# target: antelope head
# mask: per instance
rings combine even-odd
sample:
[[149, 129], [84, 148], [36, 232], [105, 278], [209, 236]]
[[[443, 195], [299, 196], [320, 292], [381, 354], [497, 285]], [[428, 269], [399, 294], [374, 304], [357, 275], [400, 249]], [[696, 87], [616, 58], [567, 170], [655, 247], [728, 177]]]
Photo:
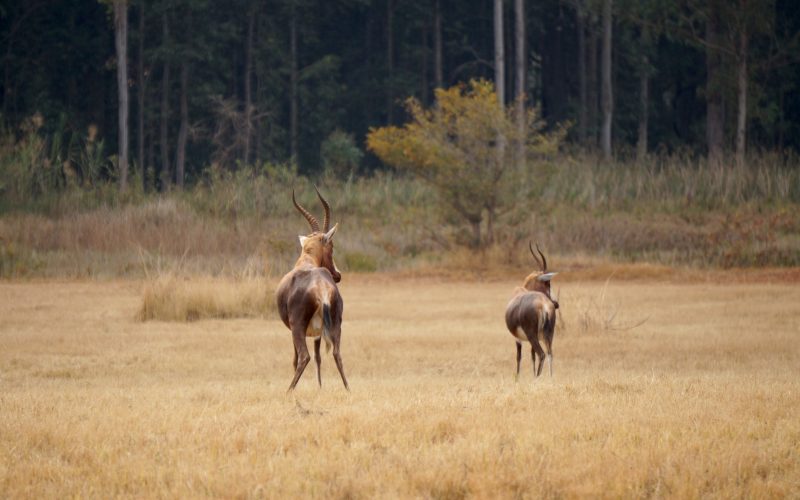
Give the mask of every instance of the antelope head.
[[336, 283], [340, 282], [341, 275], [335, 264], [333, 256], [333, 237], [338, 227], [338, 222], [330, 229], [330, 207], [315, 186], [317, 194], [324, 208], [325, 213], [322, 230], [319, 226], [319, 223], [315, 217], [296, 202], [294, 189], [292, 193], [292, 201], [297, 210], [303, 215], [310, 225], [312, 232], [306, 236], [299, 236], [300, 242], [302, 248], [300, 260], [311, 261], [314, 266], [327, 268]]
[[541, 261], [534, 252], [532, 243], [529, 241], [529, 249], [540, 270], [533, 272], [526, 277], [523, 287], [530, 291], [537, 291], [545, 294], [552, 301], [557, 309], [559, 306], [558, 302], [552, 298], [550, 280], [558, 273], [547, 271], [547, 262], [545, 257], [539, 248], [537, 243], [536, 248], [541, 258]]

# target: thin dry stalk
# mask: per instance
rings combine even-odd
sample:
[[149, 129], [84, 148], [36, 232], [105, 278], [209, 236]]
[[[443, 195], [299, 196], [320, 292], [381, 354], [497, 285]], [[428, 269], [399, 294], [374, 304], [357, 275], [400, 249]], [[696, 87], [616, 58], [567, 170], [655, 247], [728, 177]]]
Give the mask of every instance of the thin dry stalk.
[[[618, 318], [621, 308], [620, 304], [607, 302], [607, 293], [609, 284], [614, 274], [613, 272], [606, 280], [599, 294], [596, 298], [590, 297], [585, 301], [577, 301], [576, 306], [578, 311], [578, 330], [582, 333], [601, 333], [615, 331], [624, 331], [636, 328], [644, 324], [650, 318], [648, 317], [632, 322], [623, 322]], [[562, 327], [566, 327], [562, 318]]]

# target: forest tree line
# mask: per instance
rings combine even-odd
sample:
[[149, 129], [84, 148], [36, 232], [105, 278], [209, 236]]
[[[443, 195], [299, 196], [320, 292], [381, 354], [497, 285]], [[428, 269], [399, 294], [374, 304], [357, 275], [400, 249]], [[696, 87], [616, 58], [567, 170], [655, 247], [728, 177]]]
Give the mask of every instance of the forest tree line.
[[691, 155], [721, 167], [745, 162], [748, 150], [796, 151], [800, 143], [800, 2], [790, 0], [498, 0], [477, 2], [448, 0], [238, 0], [223, 3], [206, 0], [81, 0], [56, 2], [27, 0], [0, 7], [3, 72], [0, 88], [2, 120], [6, 135], [34, 132], [50, 139], [53, 157], [69, 160], [73, 146], [100, 143], [124, 186], [128, 172], [136, 173], [147, 189], [165, 189], [196, 180], [210, 164], [225, 169], [267, 162], [296, 162], [302, 172], [314, 173], [333, 161], [372, 170], [381, 164], [372, 156], [360, 159], [369, 129], [406, 121], [405, 101], [412, 96], [424, 105], [432, 104], [434, 91], [480, 78], [494, 81], [500, 103], [538, 108], [547, 125], [569, 124], [568, 142], [577, 150], [596, 152], [602, 157], [646, 158], [651, 153]]

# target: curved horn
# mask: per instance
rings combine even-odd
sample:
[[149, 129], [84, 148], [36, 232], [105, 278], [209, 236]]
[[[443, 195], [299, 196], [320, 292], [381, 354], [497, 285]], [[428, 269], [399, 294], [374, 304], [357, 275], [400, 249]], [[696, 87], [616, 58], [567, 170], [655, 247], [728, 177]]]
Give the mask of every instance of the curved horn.
[[536, 246], [538, 253], [541, 255], [543, 267], [543, 272], [546, 272], [547, 270], [547, 264], [545, 256], [543, 254], [539, 248], [538, 244], [537, 242]]
[[326, 233], [329, 229], [330, 219], [331, 221], [330, 214], [330, 206], [322, 196], [315, 184], [314, 188], [325, 210], [325, 214], [323, 224], [323, 232]]
[[313, 232], [319, 232], [319, 224], [315, 217], [306, 210], [296, 202], [294, 188], [292, 191], [292, 199], [293, 203], [296, 208], [306, 219], [310, 225]]
[[539, 266], [542, 267], [542, 263], [536, 255], [533, 250], [532, 242], [530, 240], [529, 242], [529, 249], [534, 259]]

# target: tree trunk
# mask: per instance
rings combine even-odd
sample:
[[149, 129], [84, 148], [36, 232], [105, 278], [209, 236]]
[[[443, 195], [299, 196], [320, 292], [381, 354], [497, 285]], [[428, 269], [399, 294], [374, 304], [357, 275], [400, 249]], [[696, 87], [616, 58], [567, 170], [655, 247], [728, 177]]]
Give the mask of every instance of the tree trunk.
[[[646, 72], [642, 71], [639, 76], [640, 89], [639, 94], [640, 100], [639, 105], [640, 109], [639, 116], [637, 144], [637, 161], [642, 162], [646, 158], [648, 147], [649, 93], [649, 78]], [[643, 64], [647, 65], [647, 57], [643, 56]]]
[[504, 51], [503, 11], [503, 0], [494, 0], [494, 62], [495, 86], [498, 102], [501, 106], [505, 106], [505, 87], [504, 68], [505, 64]]
[[290, 66], [290, 156], [293, 161], [297, 161], [298, 147], [298, 59], [296, 8], [292, 0], [290, 26], [290, 57], [291, 61]]
[[[151, 134], [149, 142], [147, 140], [147, 165], [150, 167], [143, 172], [145, 178], [143, 181], [145, 185], [152, 189], [156, 187], [155, 170], [156, 161], [155, 142], [154, 138]], [[155, 128], [154, 120], [151, 116], [149, 125], [153, 128]]]
[[719, 7], [712, 0], [709, 4], [709, 15], [706, 26], [706, 64], [707, 76], [706, 91], [707, 113], [707, 126], [708, 164], [713, 167], [721, 167], [723, 159], [724, 127], [724, 118], [721, 76], [722, 58], [718, 48], [722, 41], [720, 30]]
[[603, 156], [606, 161], [610, 160], [612, 155], [611, 140], [611, 133], [613, 113], [613, 99], [611, 74], [612, 54], [612, 0], [604, 0], [602, 22], [603, 20], [602, 68], [602, 105], [603, 119], [601, 135], [601, 143]]
[[257, 13], [254, 10], [249, 13], [248, 18], [247, 35], [245, 53], [245, 72], [244, 76], [245, 110], [245, 122], [244, 153], [243, 157], [245, 165], [249, 165], [251, 156], [252, 120], [252, 92], [251, 88], [252, 74], [252, 57], [254, 30], [254, 21]]
[[425, 107], [428, 103], [428, 93], [429, 89], [428, 76], [428, 24], [424, 23], [421, 29], [421, 63], [420, 67], [421, 73], [421, 87], [420, 91], [421, 95], [421, 101]]
[[576, 0], [577, 42], [577, 66], [579, 89], [578, 135], [580, 144], [585, 146], [587, 138], [587, 119], [588, 115], [587, 104], [586, 51], [586, 40], [585, 38], [586, 24], [583, 0]]
[[515, 16], [515, 58], [516, 68], [515, 75], [516, 77], [515, 86], [517, 138], [517, 160], [522, 167], [525, 163], [526, 129], [525, 104], [526, 60], [525, 37], [525, 9], [524, 0], [514, 0]]
[[598, 38], [596, 28], [596, 17], [592, 11], [589, 18], [589, 24], [588, 31], [589, 37], [587, 50], [588, 54], [587, 85], [587, 97], [588, 99], [587, 122], [588, 144], [592, 150], [597, 147], [598, 98], [598, 92], [599, 88], [598, 79]]
[[185, 60], [181, 65], [180, 80], [181, 95], [180, 98], [180, 125], [179, 129], [175, 163], [176, 169], [176, 184], [177, 188], [182, 190], [184, 186], [186, 146], [187, 142], [188, 130], [188, 64]]
[[4, 78], [3, 93], [2, 116], [7, 120], [9, 115], [8, 114], [11, 91], [11, 79], [10, 77], [11, 73], [10, 68], [13, 43], [13, 38], [10, 34], [6, 42], [6, 53], [4, 59]]
[[434, 75], [436, 88], [442, 88], [444, 84], [443, 81], [443, 59], [442, 36], [442, 25], [441, 0], [435, 0], [434, 21]]
[[747, 105], [748, 79], [747, 61], [748, 45], [748, 35], [746, 27], [742, 26], [740, 34], [738, 56], [737, 95], [738, 99], [736, 145], [736, 165], [739, 167], [745, 167], [746, 141]]
[[[161, 172], [160, 170], [161, 186], [161, 190], [168, 190], [171, 184], [171, 172], [169, 156], [168, 131], [169, 111], [170, 66], [166, 54], [164, 64], [162, 79], [161, 111], [160, 124]], [[165, 51], [169, 48], [169, 26], [167, 14], [165, 12], [162, 17], [162, 31], [163, 37], [162, 44]]]
[[637, 161], [643, 162], [646, 157], [648, 149], [648, 132], [649, 110], [649, 59], [647, 54], [649, 49], [649, 34], [647, 28], [643, 26], [642, 30], [640, 48], [642, 52], [641, 61], [641, 65], [639, 73], [639, 96], [640, 100], [639, 105], [640, 109], [639, 116], [637, 146]]
[[114, 12], [116, 53], [117, 59], [117, 76], [119, 107], [119, 153], [118, 162], [120, 186], [120, 191], [124, 193], [127, 189], [128, 175], [128, 142], [129, 138], [128, 123], [129, 103], [127, 65], [127, 4], [125, 0], [114, 0], [113, 6]]
[[387, 39], [387, 51], [386, 55], [387, 65], [387, 78], [386, 82], [387, 102], [387, 121], [389, 125], [393, 125], [394, 97], [394, 53], [393, 30], [394, 6], [395, 8], [394, 0], [387, 0], [387, 29], [386, 33]]
[[[498, 104], [504, 114], [505, 112], [505, 68], [504, 45], [503, 14], [504, 16], [503, 0], [494, 0], [494, 56], [495, 84]], [[498, 129], [495, 151], [495, 168], [498, 172], [505, 161], [506, 141], [506, 137]], [[492, 230], [493, 220], [488, 220], [487, 232]], [[488, 215], [490, 219], [494, 215], [490, 212]], [[480, 239], [477, 244], [481, 245]]]
[[785, 83], [780, 83], [779, 96], [778, 131], [777, 144], [778, 152], [783, 154], [784, 150], [784, 132], [786, 127], [785, 118]]
[[494, 229], [496, 217], [496, 213], [497, 209], [495, 200], [491, 200], [486, 204], [487, 218], [487, 223], [486, 238], [485, 245], [481, 246], [490, 246], [495, 243], [494, 234]]
[[[261, 155], [262, 153], [260, 145], [260, 131], [261, 131], [259, 118], [256, 116], [253, 121], [253, 129], [252, 134], [253, 142], [251, 147], [255, 165], [261, 165]], [[261, 90], [261, 76], [257, 68], [253, 70], [254, 86], [254, 96], [253, 111], [258, 108], [259, 98]], [[259, 39], [258, 24], [256, 24], [254, 34], [254, 39]]]
[[[566, 65], [562, 55], [566, 52], [563, 48], [563, 37], [565, 21], [561, 4], [558, 8], [559, 13], [553, 28], [548, 30], [550, 42], [549, 47], [550, 56], [547, 64], [550, 69], [547, 85], [549, 89], [546, 95], [545, 110], [552, 121], [557, 122], [564, 121], [567, 117], [567, 104], [571, 96], [569, 92], [569, 85], [566, 84], [568, 77], [565, 70]], [[547, 72], [545, 67], [542, 72]], [[543, 59], [543, 65], [547, 63]]]
[[481, 232], [480, 228], [481, 220], [480, 219], [476, 220], [470, 220], [470, 224], [472, 229], [473, 234], [472, 243], [473, 248], [480, 248], [481, 244]]
[[147, 190], [146, 177], [146, 167], [147, 163], [145, 157], [145, 107], [146, 81], [144, 73], [144, 48], [145, 26], [145, 15], [144, 2], [139, 2], [139, 17], [138, 28], [139, 34], [137, 63], [138, 61], [138, 105], [137, 155], [143, 191]]

